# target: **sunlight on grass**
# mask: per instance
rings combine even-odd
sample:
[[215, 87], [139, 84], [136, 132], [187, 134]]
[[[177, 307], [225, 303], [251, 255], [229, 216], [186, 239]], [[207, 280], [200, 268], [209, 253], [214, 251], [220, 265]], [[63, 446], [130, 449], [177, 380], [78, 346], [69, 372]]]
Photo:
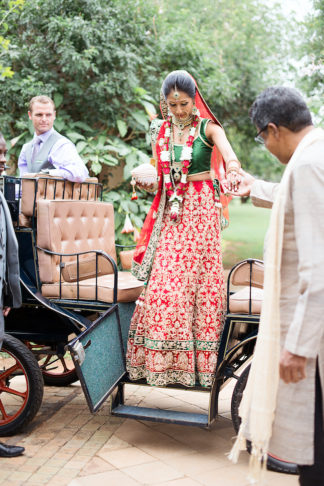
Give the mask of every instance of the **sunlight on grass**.
[[254, 207], [250, 201], [244, 204], [241, 203], [240, 199], [236, 198], [230, 203], [230, 226], [222, 232], [222, 238], [223, 262], [225, 268], [229, 268], [239, 261], [250, 257], [263, 259], [263, 244], [266, 231], [269, 223], [270, 213], [270, 209], [258, 208]]

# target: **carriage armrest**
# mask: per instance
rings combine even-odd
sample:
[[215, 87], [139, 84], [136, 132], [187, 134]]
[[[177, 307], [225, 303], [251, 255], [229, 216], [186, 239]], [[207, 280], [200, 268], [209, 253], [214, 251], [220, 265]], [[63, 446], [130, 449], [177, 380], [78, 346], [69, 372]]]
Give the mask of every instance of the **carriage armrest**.
[[[80, 281], [88, 279], [89, 275], [86, 274], [87, 270], [90, 271], [91, 277], [95, 278], [95, 286], [97, 289], [98, 283], [98, 277], [106, 274], [99, 265], [100, 261], [99, 259], [105, 259], [110, 267], [112, 268], [113, 278], [113, 303], [117, 302], [118, 278], [118, 271], [115, 259], [103, 251], [99, 250], [92, 250], [80, 252], [64, 253], [55, 252], [36, 246], [37, 250], [53, 256], [59, 257], [59, 277], [60, 295], [61, 293], [61, 287], [63, 282], [76, 282], [78, 288]], [[66, 271], [66, 265], [73, 263], [73, 271], [76, 270], [76, 275], [72, 274]], [[92, 252], [96, 255], [90, 259], [85, 259], [79, 260], [81, 255], [91, 254]], [[76, 262], [64, 262], [64, 257], [72, 257], [76, 257]], [[87, 265], [88, 269], [85, 269], [85, 265]], [[79, 289], [77, 293], [79, 296]]]
[[[86, 260], [79, 260], [79, 256], [82, 255], [94, 253], [95, 255], [91, 261], [93, 261], [97, 262], [97, 267], [95, 275], [103, 274], [102, 270], [100, 270], [98, 263], [100, 255], [107, 260], [108, 260], [112, 268], [112, 273], [117, 274], [118, 272], [117, 266], [115, 261], [113, 257], [109, 255], [105, 252], [101, 250], [90, 250], [81, 252], [65, 253], [56, 252], [36, 246], [37, 250], [44, 252], [51, 255], [55, 255], [60, 257], [60, 270], [65, 269], [70, 262], [65, 263], [63, 260], [64, 257], [76, 256], [77, 264], [77, 268], [85, 262], [90, 261], [90, 259]], [[69, 281], [75, 281], [78, 279], [72, 280], [66, 280]], [[88, 278], [87, 276], [83, 277], [80, 278]], [[73, 266], [76, 263], [73, 261]]]

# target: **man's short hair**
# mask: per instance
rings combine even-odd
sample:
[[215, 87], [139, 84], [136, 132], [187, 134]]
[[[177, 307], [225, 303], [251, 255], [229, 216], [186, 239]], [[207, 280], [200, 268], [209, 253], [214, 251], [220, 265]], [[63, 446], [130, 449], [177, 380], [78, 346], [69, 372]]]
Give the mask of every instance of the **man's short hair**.
[[297, 90], [288, 87], [274, 86], [266, 89], [258, 96], [251, 107], [249, 114], [253, 123], [260, 130], [272, 123], [278, 126], [283, 126], [293, 132], [298, 132], [304, 128], [313, 124], [310, 112], [303, 98]]
[[36, 96], [31, 99], [29, 105], [29, 111], [33, 112], [32, 111], [33, 104], [36, 103], [36, 102], [45, 104], [50, 103], [52, 104], [54, 111], [55, 109], [55, 105], [53, 100], [49, 97], [45, 95], [38, 95], [40, 96]]

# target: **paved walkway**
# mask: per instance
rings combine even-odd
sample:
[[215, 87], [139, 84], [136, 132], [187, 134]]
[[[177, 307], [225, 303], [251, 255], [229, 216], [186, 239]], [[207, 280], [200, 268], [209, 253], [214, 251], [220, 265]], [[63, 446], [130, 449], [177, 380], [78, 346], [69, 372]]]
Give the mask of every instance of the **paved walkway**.
[[[234, 466], [226, 459], [226, 454], [230, 449], [234, 432], [229, 418], [230, 402], [225, 389], [221, 396], [220, 403], [221, 417], [211, 430], [207, 431], [198, 428], [121, 419], [110, 416], [108, 403], [95, 416], [89, 413], [80, 385], [76, 385], [65, 388], [46, 387], [43, 403], [40, 412], [24, 433], [19, 436], [1, 439], [11, 444], [23, 445], [26, 449], [25, 455], [18, 458], [8, 459], [1, 459], [0, 484], [8, 486], [28, 485], [69, 486], [132, 486], [145, 485], [168, 486], [245, 486], [248, 460], [248, 453], [242, 454], [238, 465]], [[128, 389], [129, 403], [140, 403], [146, 406], [153, 406], [181, 410], [205, 411], [208, 405], [208, 394], [189, 391], [149, 388], [129, 385]], [[297, 477], [267, 471], [267, 485], [272, 486], [298, 486]]]

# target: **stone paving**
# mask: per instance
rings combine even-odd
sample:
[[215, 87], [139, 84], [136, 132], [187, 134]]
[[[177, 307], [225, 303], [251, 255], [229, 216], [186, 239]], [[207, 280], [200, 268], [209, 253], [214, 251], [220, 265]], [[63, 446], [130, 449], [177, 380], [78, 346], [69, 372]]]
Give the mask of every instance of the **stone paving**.
[[[242, 453], [238, 466], [231, 464], [225, 454], [230, 450], [234, 433], [230, 419], [230, 394], [224, 390], [220, 397], [220, 417], [211, 430], [203, 430], [198, 428], [121, 419], [109, 415], [109, 402], [95, 415], [90, 414], [79, 384], [64, 388], [46, 387], [42, 406], [38, 415], [25, 431], [18, 436], [0, 439], [8, 443], [23, 445], [27, 452], [19, 458], [5, 459], [1, 457], [0, 485], [13, 486], [29, 485], [68, 486], [128, 486], [145, 485], [168, 486], [246, 486], [248, 454]], [[204, 413], [208, 406], [208, 394], [181, 390], [152, 388], [129, 385], [127, 393], [130, 403], [179, 410], [189, 410]], [[267, 485], [272, 486], [298, 486], [297, 476], [267, 472]]]

